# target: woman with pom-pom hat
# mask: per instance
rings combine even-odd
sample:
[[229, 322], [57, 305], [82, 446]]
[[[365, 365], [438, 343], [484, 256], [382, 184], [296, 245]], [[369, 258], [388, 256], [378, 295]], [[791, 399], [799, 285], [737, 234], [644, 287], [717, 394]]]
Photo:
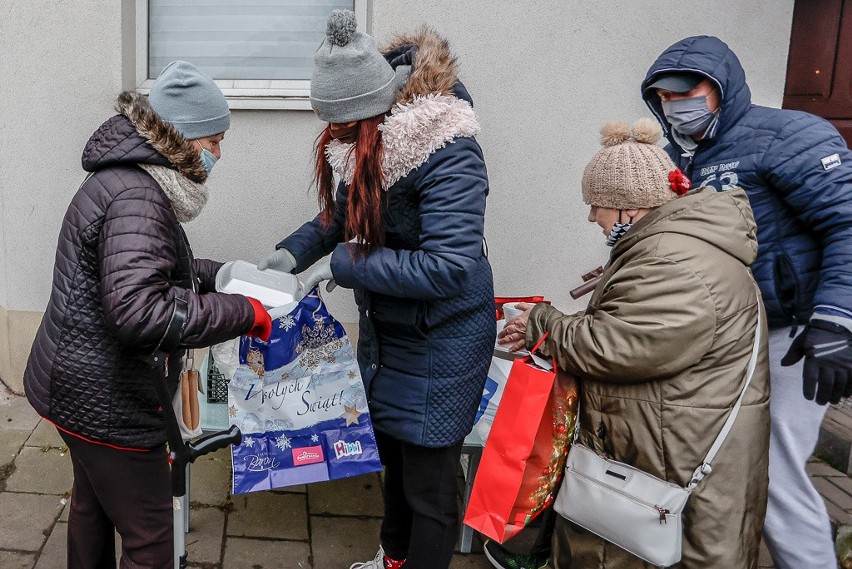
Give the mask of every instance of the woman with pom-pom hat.
[[[316, 175], [321, 213], [275, 246], [277, 250], [258, 267], [300, 272], [319, 262], [307, 282], [307, 290], [325, 280], [353, 290], [360, 314], [358, 356], [384, 469], [384, 513], [379, 551], [372, 561], [352, 564], [353, 568], [447, 569], [451, 560], [458, 527], [456, 476], [463, 440], [471, 430], [485, 382], [495, 339], [492, 272], [484, 248], [484, 212], [489, 186], [482, 152], [474, 137], [480, 129], [468, 94], [457, 78], [456, 62], [444, 40], [428, 29], [397, 38], [380, 51], [372, 37], [357, 31], [352, 11], [336, 11], [329, 17], [327, 36], [316, 53], [311, 85], [311, 103], [318, 117], [327, 123], [316, 144]], [[341, 180], [335, 189], [334, 174]]]
[[[601, 130], [603, 147], [586, 166], [582, 181], [583, 199], [591, 208], [588, 221], [599, 224], [613, 252], [586, 311], [569, 316], [546, 304], [531, 306], [501, 331], [499, 340], [515, 349], [534, 345], [548, 332], [541, 351], [582, 381], [580, 442], [604, 457], [625, 463], [685, 488], [710, 448], [743, 389], [758, 327], [762, 330], [757, 364], [732, 427], [712, 465], [712, 472], [694, 490], [683, 513], [683, 555], [676, 567], [687, 569], [744, 569], [757, 567], [758, 550], [766, 503], [768, 479], [769, 388], [765, 317], [759, 318], [760, 297], [749, 269], [756, 255], [755, 221], [743, 189], [719, 193], [705, 187], [688, 192], [689, 182], [657, 144], [661, 129], [651, 119], [640, 119], [631, 129], [622, 123], [609, 123]], [[643, 560], [590, 533], [577, 531], [561, 516], [556, 523], [551, 564], [555, 569], [649, 567]]]

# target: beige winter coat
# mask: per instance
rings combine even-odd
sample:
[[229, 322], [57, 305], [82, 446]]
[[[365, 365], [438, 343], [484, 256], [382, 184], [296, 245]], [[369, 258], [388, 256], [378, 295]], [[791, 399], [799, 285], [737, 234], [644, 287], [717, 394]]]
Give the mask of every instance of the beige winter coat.
[[[643, 218], [615, 245], [608, 265], [585, 313], [567, 316], [547, 304], [534, 307], [529, 320], [526, 341], [531, 347], [546, 331], [550, 333], [543, 350], [555, 356], [559, 365], [581, 379], [581, 440], [602, 455], [621, 461], [677, 484], [686, 485], [716, 437], [743, 386], [758, 319], [758, 295], [748, 267], [757, 254], [756, 227], [746, 195], [741, 189], [720, 193], [705, 188], [665, 204]], [[763, 334], [757, 368], [733, 428], [713, 463], [713, 472], [696, 488], [685, 509], [683, 561], [675, 567], [735, 569], [756, 567], [766, 504], [769, 424], [769, 374], [765, 321], [761, 323]], [[573, 569], [647, 567], [646, 563], [587, 533], [580, 539], [572, 533]], [[555, 553], [564, 555], [568, 524], [558, 524]], [[568, 567], [559, 559], [555, 559], [557, 569]]]

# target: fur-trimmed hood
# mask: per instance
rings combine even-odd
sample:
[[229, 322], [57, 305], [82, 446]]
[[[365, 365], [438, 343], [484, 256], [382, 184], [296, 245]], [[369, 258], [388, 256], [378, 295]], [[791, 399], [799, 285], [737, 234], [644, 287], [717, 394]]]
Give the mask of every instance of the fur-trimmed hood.
[[131, 91], [125, 91], [119, 95], [116, 105], [117, 114], [108, 120], [96, 130], [87, 143], [82, 156], [82, 167], [89, 172], [120, 164], [149, 164], [170, 167], [194, 183], [203, 184], [207, 178], [207, 173], [192, 143], [186, 139], [170, 124], [155, 113], [144, 96]]
[[[382, 142], [384, 149], [382, 160], [383, 186], [386, 190], [409, 173], [426, 162], [433, 153], [458, 137], [473, 137], [479, 132], [479, 125], [472, 108], [468, 102], [449, 95], [433, 94], [415, 97], [410, 103], [398, 103], [392, 109], [390, 114], [379, 127], [382, 132]], [[351, 183], [354, 170], [354, 154], [352, 150], [354, 145], [332, 140], [325, 148], [326, 157], [334, 172], [347, 183]]]
[[[416, 48], [412, 71], [389, 114], [380, 126], [384, 150], [382, 164], [384, 189], [388, 188], [412, 171], [426, 162], [433, 153], [459, 137], [474, 137], [479, 131], [480, 127], [470, 101], [456, 96], [458, 89], [457, 62], [450, 52], [447, 42], [431, 29], [423, 27], [416, 34], [396, 37], [383, 51], [385, 53], [409, 46]], [[347, 183], [351, 182], [354, 166], [353, 145], [334, 140], [326, 146], [326, 157], [333, 170]]]
[[424, 26], [412, 34], [396, 36], [384, 47], [380, 51], [384, 54], [408, 46], [416, 47], [416, 53], [412, 70], [405, 84], [399, 92], [397, 98], [397, 103], [405, 104], [411, 102], [415, 97], [430, 94], [453, 95], [454, 87], [458, 81], [458, 69], [457, 60], [451, 53], [447, 41], [431, 28]]
[[196, 150], [190, 141], [185, 138], [170, 124], [157, 115], [149, 103], [146, 97], [132, 91], [126, 91], [119, 95], [116, 106], [116, 111], [129, 119], [139, 134], [149, 142], [159, 154], [166, 158], [177, 171], [194, 182], [204, 184], [207, 178], [207, 173]]
[[193, 144], [182, 136], [173, 126], [158, 116], [153, 110], [145, 97], [127, 90], [118, 97], [116, 109], [120, 114], [112, 117], [97, 129], [88, 142], [83, 152], [82, 161], [83, 168], [90, 172], [119, 165], [135, 165], [147, 171], [155, 180], [169, 199], [178, 218], [182, 223], [197, 217], [207, 200], [208, 192], [204, 184], [207, 178], [207, 173]]

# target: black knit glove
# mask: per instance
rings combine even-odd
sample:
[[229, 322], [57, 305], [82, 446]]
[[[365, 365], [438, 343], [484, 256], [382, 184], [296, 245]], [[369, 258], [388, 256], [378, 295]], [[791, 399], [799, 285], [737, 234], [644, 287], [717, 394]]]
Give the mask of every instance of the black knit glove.
[[816, 399], [817, 404], [838, 403], [842, 398], [852, 396], [852, 332], [837, 323], [815, 319], [810, 322], [802, 333], [795, 338], [788, 351], [781, 361], [781, 366], [791, 366], [804, 357], [803, 386], [804, 397], [809, 400]]

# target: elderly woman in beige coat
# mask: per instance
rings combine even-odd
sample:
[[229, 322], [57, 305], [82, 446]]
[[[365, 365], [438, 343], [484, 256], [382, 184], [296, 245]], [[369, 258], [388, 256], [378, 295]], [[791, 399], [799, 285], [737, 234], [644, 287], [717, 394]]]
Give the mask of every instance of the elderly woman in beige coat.
[[[657, 477], [685, 487], [709, 449], [742, 390], [758, 325], [764, 328], [756, 370], [730, 434], [715, 459], [712, 472], [691, 495], [683, 515], [684, 534], [683, 559], [676, 567], [692, 569], [755, 569], [766, 504], [769, 419], [765, 321], [758, 316], [759, 296], [749, 269], [757, 250], [754, 219], [745, 193], [739, 189], [718, 193], [709, 188], [686, 192], [689, 183], [655, 142], [661, 137], [656, 122], [640, 118], [631, 131], [622, 123], [610, 123], [601, 132], [604, 146], [584, 169], [583, 200], [592, 207], [588, 219], [601, 225], [613, 252], [586, 311], [569, 316], [546, 304], [538, 304], [508, 324], [499, 340], [516, 348], [533, 346], [547, 332], [542, 353], [555, 357], [560, 367], [582, 379], [580, 440], [602, 456], [629, 464]], [[644, 562], [621, 549], [558, 518], [555, 532], [552, 564], [556, 569], [649, 567]]]

